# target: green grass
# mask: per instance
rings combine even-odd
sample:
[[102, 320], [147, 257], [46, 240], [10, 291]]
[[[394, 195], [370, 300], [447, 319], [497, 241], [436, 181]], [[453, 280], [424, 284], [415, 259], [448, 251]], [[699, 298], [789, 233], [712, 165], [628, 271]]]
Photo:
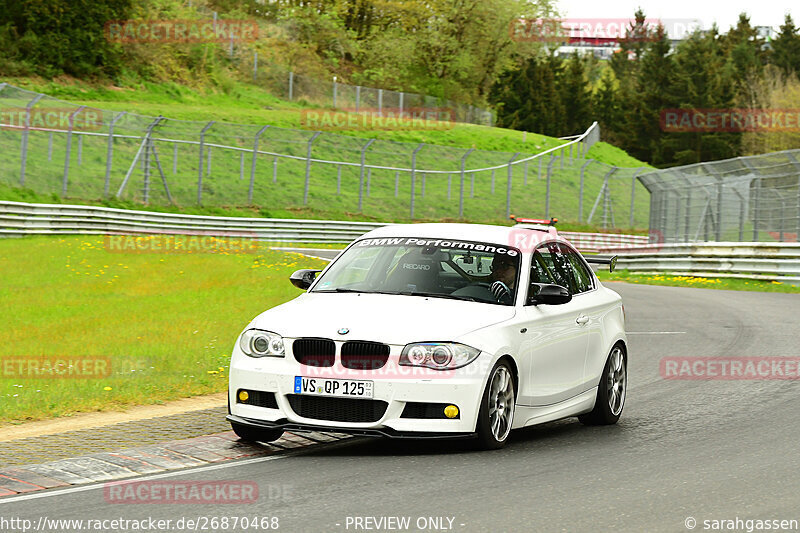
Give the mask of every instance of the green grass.
[[23, 356], [60, 356], [89, 359], [110, 357], [112, 374], [104, 379], [9, 379], [0, 374], [0, 424], [64, 416], [79, 412], [107, 410], [226, 390], [228, 362], [231, 348], [238, 334], [256, 314], [300, 294], [286, 279], [297, 268], [325, 266], [325, 262], [288, 253], [265, 250], [254, 254], [202, 254], [124, 253], [107, 251], [102, 237], [36, 237], [0, 240], [0, 261], [3, 265], [3, 283], [0, 287], [0, 313], [4, 318], [4, 327], [0, 331], [0, 360]]
[[641, 284], [688, 287], [696, 287], [727, 290], [792, 293], [800, 293], [800, 286], [780, 282], [749, 279], [727, 278], [713, 278], [698, 276], [686, 276], [667, 274], [635, 274], [625, 270], [621, 270], [610, 273], [601, 269], [597, 274], [601, 281], [616, 281]]
[[[209, 173], [205, 151], [202, 206], [197, 205], [199, 147], [178, 144], [176, 173], [173, 169], [174, 144], [158, 142], [159, 157], [177, 209], [186, 213], [208, 208], [257, 212], [260, 216], [410, 221], [411, 173], [399, 173], [397, 196], [395, 190], [396, 173], [386, 169], [367, 173], [362, 211], [358, 210], [359, 167], [341, 167], [341, 190], [337, 195], [338, 167], [319, 164], [311, 165], [309, 202], [304, 203], [305, 162], [280, 159], [276, 168], [272, 156], [262, 155], [257, 158], [253, 205], [247, 205], [252, 156], [246, 152], [212, 148], [212, 169]], [[323, 135], [315, 142], [312, 157], [329, 160], [358, 161], [365, 137], [378, 137], [367, 154], [367, 164], [410, 168], [410, 148], [423, 141], [427, 145], [418, 153], [414, 220], [458, 220], [460, 175], [449, 180], [445, 175], [425, 174], [422, 170], [457, 170], [465, 149], [476, 148], [467, 160], [466, 169], [500, 165], [509, 160], [509, 153], [518, 152], [524, 157], [564, 143], [560, 140], [529, 133], [523, 143], [523, 132], [458, 123], [452, 129], [425, 131], [350, 131], [340, 136]], [[147, 84], [134, 88], [104, 88], [82, 84], [60, 85], [28, 79], [26, 87], [92, 106], [186, 120], [219, 121], [207, 134], [206, 142], [251, 148], [256, 127], [225, 126], [221, 122], [274, 125], [261, 138], [260, 149], [305, 157], [308, 132], [277, 130], [273, 127], [300, 127], [300, 105], [296, 102], [284, 102], [249, 84], [235, 83], [228, 92], [199, 91], [172, 84]], [[581, 160], [554, 163], [551, 187], [550, 213], [564, 222], [584, 224], [599, 192], [609, 163], [632, 168], [645, 166], [620, 150], [600, 142], [588, 154], [598, 162], [587, 167], [582, 221], [577, 214]], [[73, 137], [66, 201], [77, 203], [102, 201], [107, 144], [102, 137], [86, 137], [81, 143], [81, 160], [77, 159], [78, 141]], [[60, 194], [65, 165], [66, 134], [54, 135], [51, 150], [47, 133], [31, 132], [25, 187], [41, 195]], [[464, 219], [473, 222], [505, 223], [507, 170], [494, 171], [494, 188], [490, 170], [477, 173], [465, 175]], [[541, 163], [513, 167], [511, 213], [526, 216], [544, 216], [548, 158]], [[629, 224], [630, 171], [618, 171], [611, 183], [611, 205], [616, 216], [603, 222], [598, 211], [591, 225], [631, 229], [647, 227], [649, 207], [647, 192], [637, 183], [634, 224]], [[0, 176], [0, 182], [10, 187], [19, 186], [21, 135], [15, 131], [0, 131]], [[112, 196], [117, 192], [139, 146], [133, 139], [115, 142], [110, 188]], [[137, 167], [120, 200], [136, 206], [143, 205], [144, 176]], [[168, 122], [158, 133], [163, 138], [198, 138], [197, 124]], [[149, 205], [164, 206], [168, 203], [156, 169], [151, 178]], [[139, 135], [148, 122], [128, 116], [119, 123], [116, 132]], [[7, 80], [22, 86], [26, 80]]]

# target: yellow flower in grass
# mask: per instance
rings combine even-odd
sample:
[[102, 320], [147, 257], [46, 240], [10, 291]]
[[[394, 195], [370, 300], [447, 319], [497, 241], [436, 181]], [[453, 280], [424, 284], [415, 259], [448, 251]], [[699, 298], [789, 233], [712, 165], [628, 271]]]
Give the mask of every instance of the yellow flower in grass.
[[110, 391], [113, 390], [112, 387], [108, 386], [107, 386], [102, 390], [106, 391]]

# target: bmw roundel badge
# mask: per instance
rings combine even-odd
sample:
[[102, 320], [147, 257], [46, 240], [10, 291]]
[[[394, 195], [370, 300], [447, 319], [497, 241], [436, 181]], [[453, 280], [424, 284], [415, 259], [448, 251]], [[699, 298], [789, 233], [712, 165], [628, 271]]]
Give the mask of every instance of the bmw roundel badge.
[[346, 335], [350, 331], [349, 328], [341, 328], [338, 330], [338, 334], [342, 335]]

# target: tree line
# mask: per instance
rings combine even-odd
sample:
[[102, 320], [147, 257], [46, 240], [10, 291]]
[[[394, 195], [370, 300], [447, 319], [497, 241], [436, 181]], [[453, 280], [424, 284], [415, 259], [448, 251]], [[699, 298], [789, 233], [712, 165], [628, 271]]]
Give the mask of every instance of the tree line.
[[643, 11], [638, 10], [620, 43], [620, 50], [605, 62], [575, 54], [568, 58], [558, 57], [553, 50], [542, 49], [537, 56], [518, 60], [515, 68], [503, 74], [492, 90], [491, 100], [498, 110], [498, 121], [500, 126], [561, 136], [580, 134], [594, 119], [600, 123], [603, 138], [624, 149], [635, 157], [660, 167], [687, 164], [800, 146], [797, 131], [671, 131], [663, 126], [665, 110], [794, 109], [796, 115], [800, 105], [797, 76], [800, 72], [800, 36], [791, 16], [787, 15], [776, 37], [768, 43], [759, 35], [746, 14], [741, 14], [735, 27], [723, 35], [715, 26], [706, 31], [697, 31], [673, 48], [663, 27], [647, 28]]

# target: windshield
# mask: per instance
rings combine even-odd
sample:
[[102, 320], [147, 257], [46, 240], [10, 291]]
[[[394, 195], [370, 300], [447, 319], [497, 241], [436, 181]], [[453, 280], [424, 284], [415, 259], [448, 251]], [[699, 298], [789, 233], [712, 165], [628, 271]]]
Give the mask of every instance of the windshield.
[[473, 301], [503, 305], [512, 305], [516, 299], [521, 254], [519, 250], [505, 245], [447, 239], [399, 237], [395, 238], [365, 239], [357, 242], [341, 255], [321, 277], [311, 292], [352, 292], [417, 295]]

